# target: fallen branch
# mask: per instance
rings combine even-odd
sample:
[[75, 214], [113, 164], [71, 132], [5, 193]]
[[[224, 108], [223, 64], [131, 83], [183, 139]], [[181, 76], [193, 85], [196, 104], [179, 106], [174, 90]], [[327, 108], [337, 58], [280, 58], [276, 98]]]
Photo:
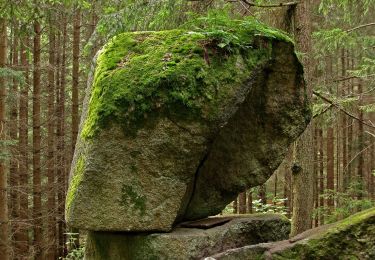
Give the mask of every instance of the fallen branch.
[[313, 94], [318, 97], [330, 104], [337, 108], [345, 114], [354, 119], [371, 128], [375, 129], [375, 126], [368, 123], [364, 121], [352, 114], [347, 111], [339, 105], [333, 101], [324, 96], [318, 92], [317, 91], [313, 91]]

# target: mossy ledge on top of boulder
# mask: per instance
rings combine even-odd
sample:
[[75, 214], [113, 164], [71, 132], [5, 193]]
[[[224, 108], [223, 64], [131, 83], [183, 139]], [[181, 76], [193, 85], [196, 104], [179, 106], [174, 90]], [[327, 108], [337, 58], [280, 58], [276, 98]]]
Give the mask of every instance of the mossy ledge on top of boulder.
[[72, 164], [66, 210], [66, 218], [70, 226], [96, 231], [169, 231], [177, 223], [185, 219], [197, 219], [217, 214], [239, 193], [248, 188], [264, 183], [283, 160], [289, 146], [305, 129], [311, 116], [303, 78], [303, 69], [295, 53], [293, 44], [288, 37], [277, 31], [253, 21], [232, 21], [218, 31], [196, 32], [181, 30], [125, 33], [115, 37], [99, 53], [89, 78], [82, 114], [80, 129]]
[[[271, 28], [255, 20], [231, 20], [218, 30], [198, 32], [179, 29], [167, 31], [123, 33], [113, 38], [102, 50], [98, 58], [93, 83], [92, 96], [89, 102], [89, 115], [82, 130], [82, 138], [91, 138], [102, 128], [107, 126], [114, 121], [122, 126], [125, 133], [130, 134], [137, 130], [148, 117], [152, 111], [157, 111], [175, 114], [177, 108], [183, 117], [198, 117], [202, 116], [206, 119], [217, 119], [217, 109], [225, 95], [217, 96], [218, 88], [244, 82], [248, 77], [247, 73], [267, 60], [272, 49], [271, 39], [292, 42], [286, 34]], [[239, 61], [239, 57], [244, 60]]]

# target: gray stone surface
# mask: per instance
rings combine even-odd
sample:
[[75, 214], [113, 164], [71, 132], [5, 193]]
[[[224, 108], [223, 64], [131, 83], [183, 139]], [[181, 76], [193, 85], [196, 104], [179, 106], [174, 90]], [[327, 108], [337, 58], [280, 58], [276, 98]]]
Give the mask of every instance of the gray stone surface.
[[285, 217], [273, 214], [256, 214], [240, 217], [236, 217], [226, 224], [208, 229], [184, 228], [175, 228], [171, 233], [138, 234], [124, 233], [90, 232], [87, 239], [85, 257], [86, 260], [131, 260], [135, 259], [139, 260], [162, 259], [198, 259], [227, 249], [261, 242], [265, 242], [281, 240], [287, 238], [290, 231], [290, 223]]

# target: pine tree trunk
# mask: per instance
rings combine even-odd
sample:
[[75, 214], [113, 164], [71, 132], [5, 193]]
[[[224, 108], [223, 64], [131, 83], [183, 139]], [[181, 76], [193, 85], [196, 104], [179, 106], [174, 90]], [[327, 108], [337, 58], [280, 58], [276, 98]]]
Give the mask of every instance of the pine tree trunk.
[[[18, 150], [16, 145], [12, 145], [11, 150], [10, 162], [9, 167], [10, 191], [10, 214], [12, 222], [12, 227], [11, 231], [13, 236], [13, 250], [15, 256], [19, 254], [18, 246], [19, 242], [19, 230], [18, 226], [19, 220], [19, 192], [18, 188], [19, 184], [18, 161]], [[10, 106], [9, 129], [9, 136], [11, 140], [16, 142], [18, 139], [18, 110], [17, 103], [18, 83], [17, 79], [13, 79], [12, 87], [10, 93], [9, 106]], [[16, 21], [13, 26], [13, 38], [11, 54], [12, 54], [12, 65], [14, 69], [18, 69], [18, 25]]]
[[[0, 259], [5, 260], [9, 260], [9, 238], [8, 227], [9, 223], [8, 214], [7, 184], [7, 175], [5, 167], [5, 161], [2, 157], [0, 160]], [[6, 117], [5, 111], [6, 107], [5, 104], [7, 95], [5, 85], [5, 79], [2, 77], [0, 77], [0, 138], [0, 142], [6, 141], [6, 127], [5, 129]], [[6, 20], [0, 17], [0, 68], [4, 68], [6, 66], [7, 58], [7, 29]]]
[[54, 106], [55, 76], [55, 39], [54, 24], [51, 20], [49, 23], [49, 49], [48, 84], [46, 91], [48, 95], [47, 108], [47, 116], [48, 120], [47, 127], [47, 194], [47, 212], [48, 216], [47, 221], [48, 238], [47, 243], [48, 248], [46, 254], [46, 260], [53, 260], [56, 258], [55, 253], [56, 252], [55, 243], [56, 228], [55, 225], [55, 190], [54, 153], [54, 127], [55, 123]]
[[[293, 204], [292, 225], [291, 236], [294, 236], [306, 230], [311, 228], [312, 224], [313, 199], [314, 183], [314, 178], [313, 163], [310, 157], [313, 152], [313, 139], [314, 127], [312, 121], [308, 126], [305, 131], [296, 142], [294, 153], [294, 164], [293, 169], [299, 169], [293, 172], [292, 176], [293, 180]], [[306, 0], [304, 1], [300, 1], [295, 7], [295, 12], [294, 19], [295, 29], [294, 33], [298, 51], [303, 52], [305, 56], [302, 61], [305, 68], [305, 75], [308, 98], [311, 99], [312, 95], [312, 86], [310, 77], [311, 67], [310, 53], [311, 49], [311, 30], [310, 7], [310, 0]]]
[[[334, 170], [334, 129], [330, 126], [327, 130], [327, 189], [331, 192], [335, 191], [334, 190], [334, 175], [335, 177]], [[327, 205], [330, 209], [332, 211], [334, 207], [334, 199], [330, 196], [327, 201]]]
[[238, 198], [236, 198], [233, 202], [233, 214], [237, 214], [238, 212]]
[[252, 214], [253, 212], [253, 200], [252, 195], [253, 191], [251, 189], [248, 191], [247, 202], [247, 213], [248, 213]]
[[66, 168], [65, 145], [65, 100], [66, 68], [66, 53], [67, 31], [67, 26], [65, 14], [63, 14], [62, 23], [62, 42], [60, 74], [59, 92], [59, 96], [57, 104], [57, 120], [58, 118], [57, 127], [57, 152], [58, 150], [57, 159], [57, 171], [58, 193], [58, 244], [59, 244], [58, 248], [59, 256], [65, 256], [66, 252], [65, 235], [66, 230], [64, 218], [65, 199], [67, 178], [66, 174], [67, 170]]
[[34, 234], [33, 243], [36, 260], [42, 259], [43, 254], [42, 243], [42, 219], [41, 184], [41, 127], [40, 96], [41, 88], [40, 84], [41, 76], [40, 66], [41, 50], [41, 27], [39, 22], [35, 20], [34, 27], [34, 34], [33, 61], [34, 65], [33, 78], [33, 216], [33, 226]]
[[20, 230], [19, 251], [21, 252], [20, 256], [25, 258], [28, 254], [29, 249], [28, 228], [28, 221], [29, 217], [28, 200], [29, 191], [28, 180], [29, 171], [28, 162], [29, 162], [28, 157], [28, 96], [29, 74], [29, 67], [27, 55], [27, 49], [29, 45], [29, 40], [27, 36], [23, 38], [21, 48], [21, 62], [24, 74], [26, 85], [22, 87], [20, 92], [19, 103], [19, 145], [20, 157], [19, 161], [20, 195], [20, 227], [19, 225]]
[[[358, 161], [357, 168], [358, 180], [360, 184], [358, 194], [357, 196], [358, 200], [364, 199], [363, 198], [363, 193], [365, 188], [364, 181], [365, 183], [364, 175], [365, 177], [364, 170], [364, 151], [365, 147], [364, 142], [364, 127], [362, 122], [364, 119], [363, 111], [360, 109], [358, 109], [358, 116], [360, 121], [358, 121]], [[359, 79], [358, 82], [359, 105], [359, 107], [363, 105], [363, 84], [361, 79]], [[357, 210], [361, 210], [360, 208]]]
[[[324, 176], [324, 141], [323, 130], [321, 129], [319, 129], [319, 137], [320, 141], [319, 148], [319, 193], [320, 197], [319, 202], [319, 206], [320, 208], [324, 208], [325, 207], [325, 203], [323, 195], [325, 189], [324, 182], [325, 177]], [[320, 225], [324, 225], [324, 215], [321, 211], [320, 214], [319, 221]]]
[[77, 9], [74, 14], [73, 29], [73, 57], [72, 80], [72, 138], [71, 151], [73, 156], [75, 147], [77, 135], [78, 135], [79, 113], [79, 96], [78, 98], [79, 90], [79, 66], [80, 44], [80, 28], [81, 24], [80, 17], [81, 19], [81, 14], [79, 9]]
[[267, 204], [266, 189], [266, 187], [264, 183], [263, 185], [259, 186], [259, 191], [258, 195], [260, 200], [262, 204]]
[[246, 212], [246, 191], [241, 193], [240, 193], [238, 198], [239, 204], [239, 214], [245, 214]]

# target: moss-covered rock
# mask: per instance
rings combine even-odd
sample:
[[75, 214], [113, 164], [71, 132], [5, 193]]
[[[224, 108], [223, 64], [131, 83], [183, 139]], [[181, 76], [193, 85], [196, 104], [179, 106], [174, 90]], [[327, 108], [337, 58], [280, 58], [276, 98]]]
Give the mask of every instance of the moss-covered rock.
[[[137, 32], [118, 35], [101, 50], [97, 57], [94, 72], [90, 77], [83, 109], [79, 135], [73, 160], [67, 201], [66, 216], [69, 225], [82, 229], [120, 231], [170, 230], [176, 222], [186, 219], [195, 219], [217, 214], [240, 192], [249, 187], [258, 185], [266, 181], [282, 160], [290, 143], [304, 130], [310, 118], [309, 104], [306, 98], [302, 67], [295, 54], [293, 44], [288, 37], [255, 21], [232, 21], [222, 28], [219, 35], [212, 32], [180, 30], [156, 32]], [[236, 40], [222, 44], [223, 36]]]
[[290, 223], [286, 218], [278, 215], [268, 214], [260, 214], [240, 217], [235, 218], [226, 224], [207, 229], [187, 228], [175, 228], [171, 233], [156, 233], [150, 234], [94, 232], [89, 232], [87, 239], [86, 245], [85, 260], [91, 260], [114, 259], [119, 260], [180, 259], [199, 259], [208, 255], [231, 248], [261, 242], [275, 241], [287, 238], [290, 230]]
[[285, 260], [296, 259], [325, 259], [329, 260], [342, 259], [375, 259], [375, 207], [374, 208], [358, 213], [344, 220], [307, 231], [291, 239], [274, 243], [266, 243], [229, 250], [216, 255], [213, 255], [211, 259], [219, 259], [223, 260], [238, 259], [281, 259]]

